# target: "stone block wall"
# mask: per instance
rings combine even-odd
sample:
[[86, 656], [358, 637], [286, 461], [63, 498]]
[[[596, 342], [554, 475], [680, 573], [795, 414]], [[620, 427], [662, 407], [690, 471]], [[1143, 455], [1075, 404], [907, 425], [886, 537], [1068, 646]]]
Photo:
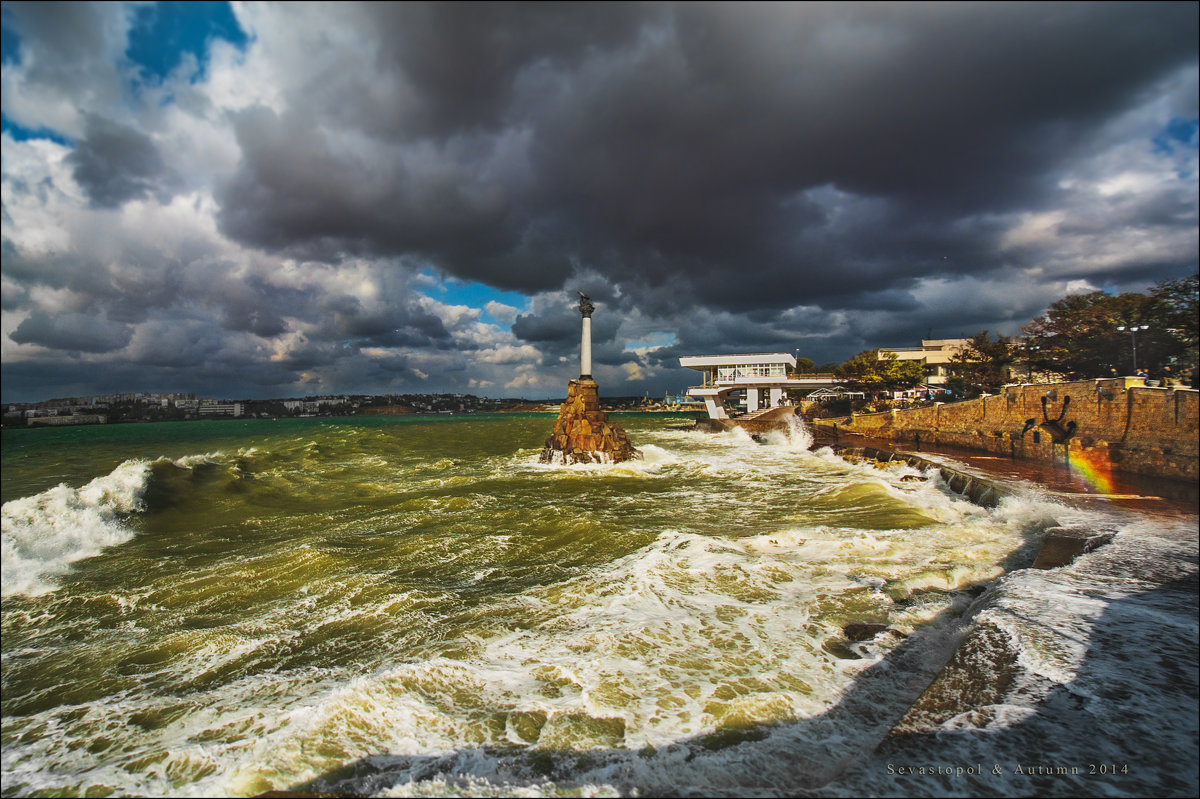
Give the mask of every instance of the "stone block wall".
[[640, 457], [640, 453], [633, 447], [625, 431], [618, 425], [609, 421], [606, 414], [600, 409], [597, 383], [590, 379], [581, 378], [569, 382], [567, 395], [550, 436], [546, 441], [540, 460], [545, 463], [616, 463]]
[[1084, 461], [1097, 469], [1111, 469], [1142, 475], [1185, 480], [1198, 480], [1200, 393], [1191, 389], [1146, 387], [1140, 378], [1116, 378], [1068, 383], [1006, 386], [1000, 394], [970, 401], [882, 413], [855, 415], [838, 426], [846, 432], [903, 443], [953, 446], [1028, 459]]

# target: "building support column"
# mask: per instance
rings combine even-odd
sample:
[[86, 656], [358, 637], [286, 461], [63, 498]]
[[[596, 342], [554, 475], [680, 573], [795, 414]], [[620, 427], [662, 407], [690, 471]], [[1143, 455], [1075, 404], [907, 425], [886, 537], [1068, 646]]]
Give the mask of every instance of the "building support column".
[[728, 418], [723, 406], [720, 396], [715, 397], [705, 395], [704, 399], [707, 413], [710, 419], [724, 419]]

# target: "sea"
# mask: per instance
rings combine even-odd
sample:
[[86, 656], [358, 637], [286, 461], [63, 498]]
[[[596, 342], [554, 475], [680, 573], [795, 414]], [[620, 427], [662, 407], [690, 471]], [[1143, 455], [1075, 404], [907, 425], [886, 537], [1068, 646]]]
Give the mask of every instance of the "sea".
[[[803, 423], [765, 436], [694, 433], [688, 415], [617, 414], [643, 459], [616, 465], [552, 466], [537, 462], [554, 417], [541, 414], [230, 420], [3, 430], [2, 787], [4, 796], [251, 796], [274, 789], [393, 796], [1196, 795], [1196, 514], [1164, 499], [1159, 510], [1073, 502], [1062, 492], [1013, 478], [1000, 505], [984, 508], [953, 492], [935, 470], [848, 460], [814, 441]], [[987, 700], [904, 742], [888, 734], [981, 619], [1005, 641], [994, 664], [983, 651], [960, 690]], [[1026, 569], [1046, 532], [1062, 526], [1110, 537], [1112, 541], [1059, 570]]]

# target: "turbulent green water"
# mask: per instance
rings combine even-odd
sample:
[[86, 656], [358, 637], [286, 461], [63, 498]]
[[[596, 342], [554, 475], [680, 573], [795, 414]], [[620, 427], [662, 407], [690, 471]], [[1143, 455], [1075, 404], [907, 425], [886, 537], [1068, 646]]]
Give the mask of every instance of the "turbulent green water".
[[[1004, 559], [1050, 522], [1035, 503], [980, 509], [903, 467], [879, 469], [812, 452], [803, 429], [758, 444], [739, 432], [712, 437], [676, 429], [682, 418], [652, 415], [619, 418], [646, 459], [620, 466], [548, 467], [535, 462], [553, 417], [529, 416], [213, 422], [5, 431], [3, 435], [3, 794], [251, 794], [328, 777], [358, 791], [490, 793], [517, 780], [532, 792], [569, 792], [606, 781], [587, 771], [599, 757], [622, 763], [621, 779], [659, 791], [670, 784], [659, 751], [682, 743], [706, 753], [735, 740], [754, 741], [761, 726], [821, 717], [901, 636], [850, 643], [842, 628], [852, 622], [885, 623], [900, 634], [919, 633], [955, 608], [955, 590], [997, 575]], [[370, 782], [372, 772], [403, 757], [408, 781]], [[764, 791], [786, 785], [787, 773], [757, 772]], [[454, 772], [459, 782], [422, 781], [421, 768]], [[571, 753], [591, 752], [591, 762], [562, 760]]]

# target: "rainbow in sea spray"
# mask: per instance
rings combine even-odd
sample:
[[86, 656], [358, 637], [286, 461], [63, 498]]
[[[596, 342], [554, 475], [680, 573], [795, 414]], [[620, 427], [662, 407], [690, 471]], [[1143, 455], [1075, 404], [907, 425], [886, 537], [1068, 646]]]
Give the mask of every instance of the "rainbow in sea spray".
[[1073, 473], [1082, 478], [1089, 486], [1094, 488], [1101, 494], [1112, 495], [1114, 490], [1113, 467], [1107, 453], [1101, 450], [1084, 450], [1069, 461]]

